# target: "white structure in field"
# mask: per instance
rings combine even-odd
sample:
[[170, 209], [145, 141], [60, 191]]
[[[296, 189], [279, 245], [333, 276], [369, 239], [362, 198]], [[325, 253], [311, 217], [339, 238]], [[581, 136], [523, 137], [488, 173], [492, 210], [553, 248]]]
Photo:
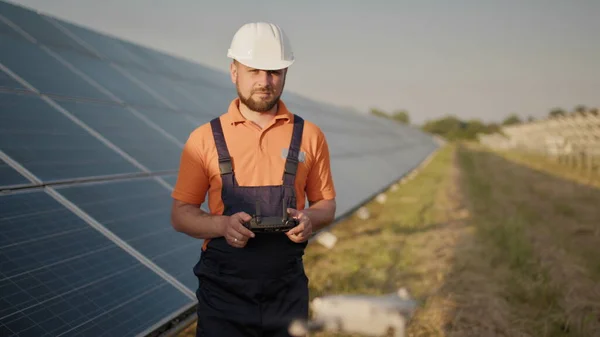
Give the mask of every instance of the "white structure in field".
[[553, 118], [522, 124], [503, 127], [501, 131], [504, 135], [499, 134], [483, 135], [478, 136], [480, 143], [495, 149], [517, 149], [549, 156], [554, 156], [574, 154], [580, 154], [587, 157], [600, 156], [600, 116], [589, 113], [584, 113]]

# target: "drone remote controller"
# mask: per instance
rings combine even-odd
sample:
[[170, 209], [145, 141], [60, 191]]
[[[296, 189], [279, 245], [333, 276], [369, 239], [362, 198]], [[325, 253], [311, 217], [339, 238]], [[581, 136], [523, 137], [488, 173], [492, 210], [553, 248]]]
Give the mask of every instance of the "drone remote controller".
[[276, 233], [285, 232], [293, 228], [299, 224], [298, 220], [293, 218], [288, 215], [286, 208], [284, 204], [283, 211], [283, 217], [262, 217], [260, 214], [260, 207], [257, 202], [257, 214], [252, 216], [252, 219], [249, 221], [244, 223], [244, 227], [245, 227], [255, 233]]
[[270, 233], [285, 232], [289, 230], [298, 225], [298, 220], [291, 218], [287, 219], [283, 219], [279, 217], [269, 217], [261, 218], [253, 216], [251, 220], [243, 225], [253, 232], [258, 233]]

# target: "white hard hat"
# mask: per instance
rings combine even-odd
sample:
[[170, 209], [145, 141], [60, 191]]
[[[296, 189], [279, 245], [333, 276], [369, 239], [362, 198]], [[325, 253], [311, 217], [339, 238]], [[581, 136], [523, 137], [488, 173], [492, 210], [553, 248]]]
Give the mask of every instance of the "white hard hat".
[[266, 70], [274, 70], [286, 68], [293, 64], [294, 58], [291, 45], [288, 38], [282, 29], [275, 24], [262, 22], [244, 24], [235, 34], [232, 40], [227, 56], [251, 68]]

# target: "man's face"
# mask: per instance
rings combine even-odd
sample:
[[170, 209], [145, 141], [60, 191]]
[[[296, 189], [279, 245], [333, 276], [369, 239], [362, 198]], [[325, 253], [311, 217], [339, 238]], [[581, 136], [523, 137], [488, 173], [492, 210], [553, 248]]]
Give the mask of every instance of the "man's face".
[[232, 62], [231, 67], [231, 75], [232, 81], [236, 86], [241, 103], [245, 104], [250, 109], [257, 112], [266, 112], [272, 109], [278, 101], [283, 91], [285, 81], [286, 69], [276, 70], [260, 70], [248, 67], [238, 62]]

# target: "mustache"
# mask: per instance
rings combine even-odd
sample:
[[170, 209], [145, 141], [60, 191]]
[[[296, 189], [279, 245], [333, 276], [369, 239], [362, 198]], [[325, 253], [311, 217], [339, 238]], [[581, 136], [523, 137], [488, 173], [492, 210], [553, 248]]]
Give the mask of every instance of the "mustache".
[[258, 94], [265, 93], [274, 93], [274, 90], [272, 88], [268, 87], [268, 88], [259, 89], [255, 90], [252, 91], [253, 95], [255, 93], [260, 93]]

